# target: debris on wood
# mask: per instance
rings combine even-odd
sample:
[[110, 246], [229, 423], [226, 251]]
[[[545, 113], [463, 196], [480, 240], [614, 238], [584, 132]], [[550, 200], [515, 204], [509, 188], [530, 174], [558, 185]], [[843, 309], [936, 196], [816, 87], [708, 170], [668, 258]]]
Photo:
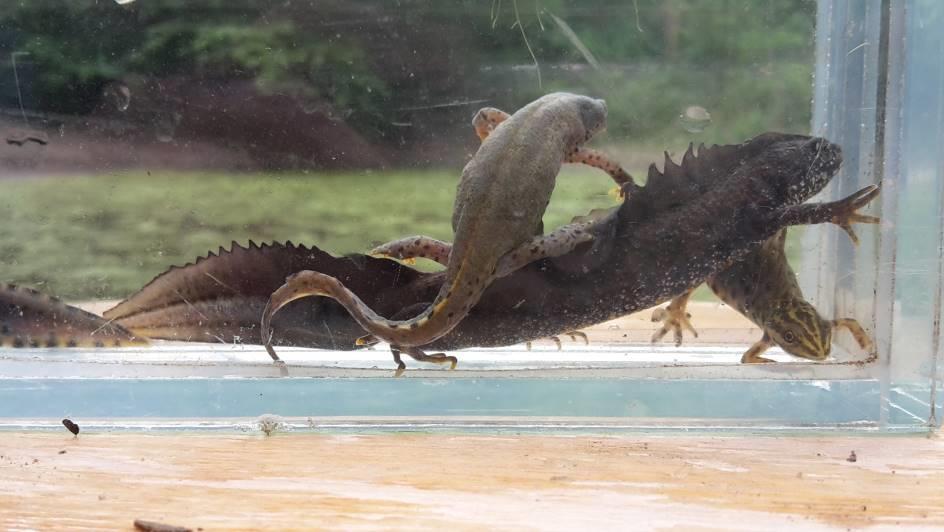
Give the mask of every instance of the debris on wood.
[[80, 431], [80, 426], [67, 418], [62, 420], [62, 424], [74, 435], [77, 437]]
[[190, 528], [171, 525], [150, 521], [139, 519], [133, 520], [135, 529], [146, 532], [193, 532]]

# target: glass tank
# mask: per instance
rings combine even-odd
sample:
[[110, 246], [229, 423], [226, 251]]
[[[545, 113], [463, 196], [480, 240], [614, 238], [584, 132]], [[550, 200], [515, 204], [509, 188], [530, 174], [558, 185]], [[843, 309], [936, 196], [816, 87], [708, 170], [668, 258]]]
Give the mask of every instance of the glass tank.
[[944, 276], [944, 170], [936, 154], [944, 143], [944, 6], [932, 0], [565, 1], [321, 2], [34, 0], [0, 12], [0, 282], [0, 426], [44, 428], [69, 418], [97, 428], [249, 427], [273, 419], [294, 429], [363, 430], [611, 431], [637, 429], [921, 431], [940, 426]]

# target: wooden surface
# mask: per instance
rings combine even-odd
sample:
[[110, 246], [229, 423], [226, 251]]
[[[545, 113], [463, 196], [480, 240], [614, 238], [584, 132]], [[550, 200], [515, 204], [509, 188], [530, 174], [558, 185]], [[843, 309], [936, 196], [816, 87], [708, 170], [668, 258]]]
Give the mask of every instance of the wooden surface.
[[[340, 435], [306, 434], [147, 434], [137, 433], [81, 434], [76, 440], [64, 430], [58, 433], [0, 433], [0, 528], [5, 530], [130, 529], [134, 518], [204, 529], [417, 529], [421, 530], [538, 529], [554, 530], [667, 528], [709, 530], [892, 528], [902, 525], [930, 528], [944, 527], [944, 441], [939, 436], [877, 437], [738, 437], [629, 435], [616, 437], [514, 436], [459, 436], [430, 434]], [[857, 461], [846, 460], [854, 449]]]

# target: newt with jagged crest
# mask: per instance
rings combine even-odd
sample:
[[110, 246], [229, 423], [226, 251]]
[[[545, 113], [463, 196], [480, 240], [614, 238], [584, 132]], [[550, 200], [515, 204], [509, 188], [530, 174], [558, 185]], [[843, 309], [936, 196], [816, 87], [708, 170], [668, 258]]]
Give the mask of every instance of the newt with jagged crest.
[[[678, 164], [668, 159], [662, 172], [651, 165], [645, 186], [632, 189], [620, 206], [586, 222], [593, 237], [591, 250], [577, 249], [565, 255], [529, 264], [492, 283], [466, 318], [447, 334], [424, 347], [439, 350], [505, 346], [581, 328], [658, 305], [698, 285], [754, 252], [785, 228], [796, 225], [831, 223], [845, 225], [858, 221], [858, 212], [880, 193], [876, 186], [868, 186], [836, 202], [802, 204], [825, 186], [837, 172], [842, 160], [840, 147], [820, 138], [767, 132], [740, 144], [689, 149]], [[181, 267], [174, 266], [106, 313], [104, 318], [139, 337], [204, 342], [242, 342], [259, 336], [259, 316], [271, 295], [294, 271], [315, 270], [339, 279], [371, 307], [386, 316], [433, 300], [441, 289], [447, 272], [424, 273], [397, 262], [358, 254], [338, 257], [314, 247], [284, 243], [255, 245], [246, 247], [236, 244]], [[353, 349], [364, 329], [333, 298], [306, 298], [291, 303], [272, 319], [272, 340], [275, 345], [341, 350]], [[43, 296], [31, 294], [31, 304], [19, 307], [25, 317], [38, 316], [47, 327], [55, 324], [46, 310], [55, 307]], [[9, 333], [19, 334], [21, 321], [11, 321]], [[8, 303], [11, 294], [0, 290], [0, 303]]]

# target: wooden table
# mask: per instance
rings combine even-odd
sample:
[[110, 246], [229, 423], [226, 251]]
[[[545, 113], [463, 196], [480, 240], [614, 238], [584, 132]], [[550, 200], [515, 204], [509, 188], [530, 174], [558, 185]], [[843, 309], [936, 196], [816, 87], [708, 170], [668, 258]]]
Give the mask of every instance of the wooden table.
[[363, 435], [227, 433], [82, 433], [76, 440], [65, 432], [0, 432], [0, 529], [129, 529], [136, 518], [204, 529], [386, 529], [390, 528], [472, 530], [495, 529], [597, 530], [669, 528], [709, 530], [749, 530], [795, 527], [813, 530], [873, 526], [870, 530], [906, 525], [944, 528], [944, 441], [938, 436], [796, 436], [630, 435], [602, 437], [582, 436], [482, 436], [409, 433]]

